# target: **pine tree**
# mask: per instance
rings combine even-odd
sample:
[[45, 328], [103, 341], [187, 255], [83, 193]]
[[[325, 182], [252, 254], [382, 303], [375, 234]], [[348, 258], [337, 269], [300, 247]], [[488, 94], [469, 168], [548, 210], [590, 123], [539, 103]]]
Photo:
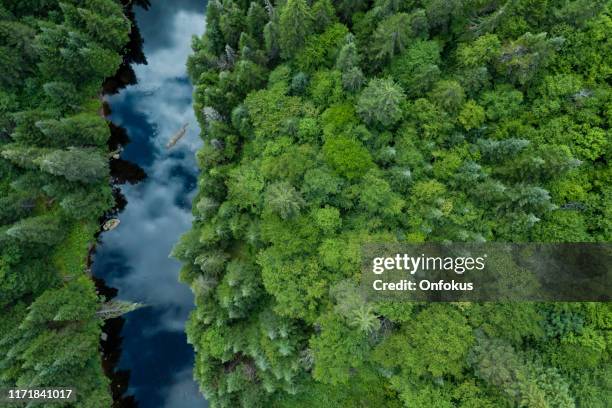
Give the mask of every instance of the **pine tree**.
[[66, 82], [57, 81], [45, 83], [43, 86], [44, 91], [51, 101], [54, 106], [64, 111], [75, 110], [78, 108], [81, 101], [81, 97], [74, 84]]
[[110, 131], [105, 120], [98, 115], [88, 114], [80, 114], [71, 117], [63, 118], [59, 120], [53, 119], [37, 121], [36, 125], [40, 130], [47, 137], [50, 144], [60, 147], [75, 146], [105, 146], [110, 135]]
[[384, 127], [390, 127], [399, 121], [402, 115], [402, 104], [405, 99], [402, 89], [390, 79], [372, 79], [360, 95], [357, 106], [357, 111], [366, 123], [373, 125], [381, 125]]
[[55, 150], [44, 154], [35, 160], [41, 170], [57, 176], [62, 176], [71, 181], [77, 181], [85, 183], [92, 183], [103, 179], [108, 176], [108, 164], [107, 159], [95, 150], [91, 149], [71, 147], [66, 150]]
[[284, 59], [292, 58], [304, 44], [307, 36], [313, 32], [313, 26], [312, 15], [309, 6], [305, 0], [288, 0], [284, 7], [282, 8], [279, 21], [280, 36], [279, 40], [281, 55]]
[[42, 215], [23, 219], [12, 225], [5, 233], [9, 236], [23, 243], [31, 243], [51, 245], [58, 243], [62, 239], [61, 226], [59, 220], [55, 217], [51, 215]]
[[405, 13], [397, 13], [380, 22], [374, 34], [372, 41], [372, 49], [375, 59], [381, 61], [385, 61], [404, 51], [412, 37], [411, 16]]
[[38, 168], [36, 160], [46, 153], [47, 149], [38, 148], [15, 143], [16, 144], [9, 144], [2, 146], [0, 153], [3, 158], [20, 167], [31, 170]]
[[312, 13], [314, 24], [315, 31], [318, 33], [324, 32], [326, 28], [337, 21], [335, 10], [331, 0], [316, 0], [312, 5]]

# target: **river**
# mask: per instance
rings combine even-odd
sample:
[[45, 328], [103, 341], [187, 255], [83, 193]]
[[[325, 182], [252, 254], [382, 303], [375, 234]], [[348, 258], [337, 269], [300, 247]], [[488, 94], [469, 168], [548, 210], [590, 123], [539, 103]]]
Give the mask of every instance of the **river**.
[[[182, 233], [191, 227], [192, 216], [190, 207], [197, 183], [197, 167], [194, 155], [201, 144], [198, 126], [192, 110], [192, 86], [186, 75], [185, 63], [190, 51], [192, 34], [201, 35], [205, 27], [205, 0], [166, 1], [151, 0], [149, 9], [135, 8], [136, 21], [144, 42], [143, 50], [148, 63], [132, 65], [138, 82], [105, 99], [111, 110], [109, 119], [127, 132], [130, 141], [121, 153], [121, 159], [139, 165], [148, 176], [138, 183], [120, 185], [121, 193], [128, 203], [118, 215], [121, 224], [114, 230], [102, 233], [93, 259], [92, 270], [94, 276], [116, 290], [118, 299], [142, 303], [146, 306], [124, 316], [124, 320], [116, 319], [122, 340], [114, 374], [129, 378], [122, 403], [116, 402], [116, 406], [161, 407], [167, 408], [206, 407], [206, 402], [199, 392], [192, 376], [194, 354], [184, 332], [185, 321], [193, 307], [193, 296], [188, 286], [178, 282], [179, 262], [167, 256]], [[169, 151], [164, 145], [184, 124], [188, 124], [186, 135]]]

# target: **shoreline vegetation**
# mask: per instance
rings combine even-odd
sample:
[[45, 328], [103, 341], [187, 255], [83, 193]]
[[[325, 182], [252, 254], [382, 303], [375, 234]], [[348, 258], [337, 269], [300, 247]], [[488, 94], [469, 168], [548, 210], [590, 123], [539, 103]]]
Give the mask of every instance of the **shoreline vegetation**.
[[607, 303], [365, 303], [359, 295], [360, 245], [367, 242], [611, 242], [612, 226], [611, 124], [612, 18], [609, 1], [521, 0], [412, 1], [284, 0], [272, 1], [210, 0], [207, 8], [206, 34], [194, 40], [188, 68], [194, 87], [194, 106], [205, 144], [197, 155], [201, 172], [193, 205], [194, 225], [175, 247], [172, 255], [184, 262], [181, 277], [194, 291], [196, 306], [187, 325], [188, 338], [197, 353], [194, 374], [212, 407], [392, 407], [481, 408], [506, 407], [605, 408], [610, 401], [612, 309]]
[[116, 360], [101, 362], [101, 342], [103, 321], [99, 316], [107, 296], [114, 292], [91, 277], [89, 270], [90, 258], [105, 216], [121, 207], [121, 199], [115, 200], [116, 184], [132, 176], [115, 176], [117, 165], [110, 155], [123, 143], [115, 128], [105, 118], [106, 109], [101, 94], [111, 93], [133, 80], [130, 63], [145, 61], [139, 46], [141, 40], [134, 24], [131, 1], [100, 0], [72, 1], [60, 2], [0, 2], [0, 64], [3, 74], [0, 80], [0, 346], [0, 386], [26, 388], [68, 386], [76, 388], [77, 400], [69, 406], [107, 408], [113, 405], [109, 375]]

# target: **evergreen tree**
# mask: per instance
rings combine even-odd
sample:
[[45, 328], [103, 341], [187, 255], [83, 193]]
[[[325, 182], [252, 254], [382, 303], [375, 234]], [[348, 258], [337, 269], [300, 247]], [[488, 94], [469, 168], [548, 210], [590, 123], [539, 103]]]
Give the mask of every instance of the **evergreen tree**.
[[295, 55], [298, 51], [305, 43], [306, 37], [313, 32], [313, 19], [310, 8], [305, 0], [288, 0], [281, 10], [279, 21], [279, 30], [280, 34], [279, 41], [282, 58], [287, 59]]
[[26, 218], [12, 225], [5, 233], [9, 236], [23, 243], [31, 243], [51, 245], [58, 243], [62, 239], [61, 232], [61, 227], [59, 221], [53, 216], [44, 215]]
[[39, 121], [35, 124], [48, 139], [49, 143], [55, 146], [73, 146], [77, 145], [94, 146], [101, 146], [105, 145], [110, 134], [107, 122], [98, 116], [100, 115], [84, 114], [78, 115], [58, 120], [52, 119]]
[[402, 104], [405, 99], [403, 92], [392, 80], [386, 79], [372, 79], [361, 94], [358, 101], [357, 110], [366, 123], [374, 125], [378, 124], [384, 127], [389, 127], [395, 124], [400, 120], [402, 113]]
[[[194, 43], [192, 80], [203, 90], [194, 95], [206, 142], [197, 159], [201, 169], [193, 229], [178, 243], [174, 254], [185, 263], [180, 278], [192, 286], [197, 302], [186, 332], [197, 353], [195, 375], [212, 406], [339, 407], [365, 406], [400, 407], [604, 406], [606, 371], [610, 358], [604, 339], [609, 310], [603, 303], [569, 304], [569, 310], [549, 304], [385, 302], [362, 298], [359, 289], [363, 243], [492, 242], [608, 242], [610, 237], [608, 175], [609, 43], [610, 20], [603, 2], [563, 1], [464, 2], [460, 1], [285, 1], [209, 3], [209, 31]], [[510, 262], [490, 288], [511, 285], [522, 294], [533, 292], [536, 282], [516, 281], [517, 266]], [[239, 38], [239, 47], [226, 50], [226, 38]], [[258, 48], [258, 38], [264, 38], [266, 56]]]
[[[101, 105], [99, 94], [104, 80], [114, 74], [122, 60], [123, 47], [128, 40], [131, 25], [118, 1], [111, 0], [3, 2], [0, 6], [0, 64], [3, 74], [0, 82], [0, 240], [0, 352], [4, 356], [0, 365], [0, 384], [5, 388], [45, 388], [68, 384], [77, 389], [76, 400], [61, 404], [71, 407], [107, 407], [112, 405], [108, 379], [104, 376], [99, 351], [101, 324], [95, 313], [99, 301], [93, 281], [86, 273], [85, 259], [100, 217], [113, 205], [108, 182], [107, 122], [99, 116]], [[74, 181], [98, 183], [86, 187]]]
[[106, 159], [96, 151], [91, 149], [71, 147], [66, 150], [55, 150], [44, 154], [35, 160], [42, 170], [51, 174], [64, 177], [70, 181], [79, 181], [85, 183], [90, 183], [101, 180], [108, 175], [108, 165]]

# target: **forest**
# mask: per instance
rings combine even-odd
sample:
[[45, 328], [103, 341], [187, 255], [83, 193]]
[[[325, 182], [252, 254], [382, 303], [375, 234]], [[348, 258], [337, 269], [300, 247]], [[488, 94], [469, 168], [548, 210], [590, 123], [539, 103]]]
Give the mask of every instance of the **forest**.
[[483, 242], [610, 242], [612, 231], [611, 125], [612, 121], [612, 3], [603, 0], [210, 0], [207, 7], [205, 36], [194, 38], [188, 69], [195, 87], [195, 107], [205, 143], [197, 155], [201, 172], [193, 207], [194, 225], [175, 247], [172, 255], [184, 261], [181, 277], [194, 291], [196, 304], [187, 326], [187, 335], [196, 352], [195, 376], [212, 407], [399, 407], [466, 408], [531, 407], [537, 408], [608, 407], [611, 400], [612, 310], [609, 303], [453, 303], [365, 302], [358, 291], [362, 243]]
[[109, 170], [109, 126], [104, 116], [101, 96], [104, 79], [113, 76], [123, 61], [123, 52], [130, 35], [131, 23], [125, 16], [122, 4], [114, 0], [1, 0], [0, 5], [0, 353], [0, 388], [33, 388], [71, 386], [77, 389], [77, 400], [70, 406], [109, 408], [112, 404], [108, 377], [104, 376], [99, 352], [104, 301], [98, 294], [87, 269], [88, 252], [92, 249], [102, 216], [114, 206]]

